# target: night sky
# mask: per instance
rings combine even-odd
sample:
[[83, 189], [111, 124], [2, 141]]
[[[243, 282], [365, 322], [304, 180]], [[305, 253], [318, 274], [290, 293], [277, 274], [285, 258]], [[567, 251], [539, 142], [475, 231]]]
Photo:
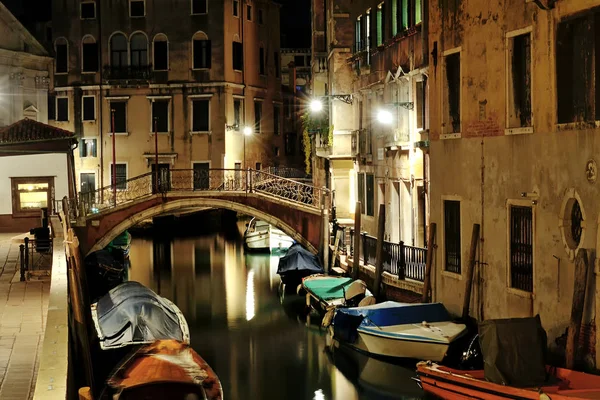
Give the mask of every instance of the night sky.
[[[276, 0], [282, 5], [281, 14], [281, 47], [310, 47], [310, 0]], [[31, 22], [49, 20], [51, 17], [51, 0], [0, 0], [6, 5], [27, 27]]]

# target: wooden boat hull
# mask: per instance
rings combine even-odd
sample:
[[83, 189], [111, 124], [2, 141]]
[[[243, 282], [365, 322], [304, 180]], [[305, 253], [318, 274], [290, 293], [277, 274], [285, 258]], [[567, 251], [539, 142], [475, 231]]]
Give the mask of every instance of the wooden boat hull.
[[600, 376], [591, 375], [574, 371], [558, 368], [548, 367], [548, 371], [557, 378], [557, 383], [539, 388], [519, 388], [492, 383], [485, 380], [483, 371], [458, 371], [421, 361], [417, 366], [417, 373], [422, 387], [426, 392], [447, 400], [479, 399], [488, 400], [500, 400], [504, 399], [519, 400], [577, 400], [600, 399]]
[[256, 251], [269, 251], [273, 252], [286, 250], [294, 243], [293, 239], [277, 229], [272, 228], [266, 232], [257, 232], [247, 233], [245, 237], [245, 243], [248, 249]]

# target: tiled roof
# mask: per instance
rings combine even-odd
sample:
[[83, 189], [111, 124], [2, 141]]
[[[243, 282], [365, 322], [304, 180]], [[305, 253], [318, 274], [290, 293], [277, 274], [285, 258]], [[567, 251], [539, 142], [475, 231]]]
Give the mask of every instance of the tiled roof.
[[6, 127], [0, 129], [0, 145], [10, 144], [25, 143], [33, 141], [48, 141], [60, 139], [75, 139], [74, 133], [26, 118]]

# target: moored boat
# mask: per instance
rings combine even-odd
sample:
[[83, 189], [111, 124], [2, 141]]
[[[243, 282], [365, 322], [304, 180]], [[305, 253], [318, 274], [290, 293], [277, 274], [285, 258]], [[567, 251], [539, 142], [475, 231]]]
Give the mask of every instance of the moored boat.
[[162, 340], [140, 347], [122, 361], [111, 374], [107, 381], [107, 385], [101, 398], [118, 400], [139, 399], [196, 399], [219, 400], [223, 398], [222, 386], [217, 376], [210, 366], [188, 345], [174, 340]]
[[294, 242], [294, 240], [279, 229], [272, 226], [267, 222], [253, 218], [248, 225], [244, 235], [244, 241], [245, 245], [249, 250], [258, 251], [268, 251], [273, 252], [287, 250]]
[[442, 399], [453, 400], [474, 399], [497, 400], [501, 399], [562, 400], [579, 400], [600, 399], [600, 376], [583, 373], [561, 368], [547, 367], [548, 383], [535, 386], [521, 388], [513, 386], [500, 384], [487, 381], [483, 370], [476, 370], [462, 371], [449, 368], [430, 362], [418, 362], [417, 368], [420, 384], [425, 391]]
[[281, 278], [282, 283], [288, 287], [292, 287], [295, 289], [302, 281], [302, 279], [310, 275], [317, 274], [322, 274], [324, 270], [320, 263], [318, 257], [302, 247], [299, 243], [294, 243], [289, 249], [285, 256], [281, 257], [279, 260], [277, 271]]
[[345, 307], [356, 306], [367, 297], [372, 296], [365, 283], [361, 280], [354, 280], [348, 277], [332, 276], [318, 274], [309, 276], [303, 279], [301, 288], [306, 292], [306, 297], [307, 305], [311, 306], [320, 313], [325, 313], [330, 310], [340, 307]]
[[125, 259], [129, 257], [130, 250], [131, 246], [132, 237], [130, 233], [126, 230], [119, 235], [108, 244], [106, 248], [110, 252], [116, 251]]
[[388, 301], [383, 303], [361, 307], [343, 308], [337, 309], [331, 325], [329, 331], [334, 341], [340, 342], [361, 351], [374, 355], [398, 358], [411, 358], [438, 361], [443, 359], [451, 343], [466, 332], [466, 325], [453, 322], [451, 317], [443, 305], [439, 303], [423, 303], [411, 304]]

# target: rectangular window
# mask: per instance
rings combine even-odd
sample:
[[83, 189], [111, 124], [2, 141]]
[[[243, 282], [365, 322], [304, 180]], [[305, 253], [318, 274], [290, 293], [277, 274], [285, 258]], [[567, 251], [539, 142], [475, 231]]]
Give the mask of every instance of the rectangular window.
[[280, 63], [279, 54], [278, 52], [274, 52], [274, 59], [275, 73], [275, 77], [278, 78], [280, 77]]
[[263, 15], [263, 9], [260, 9], [259, 7], [258, 12], [258, 22], [259, 24], [263, 24], [264, 23], [263, 20], [264, 16]]
[[510, 206], [510, 287], [529, 292], [533, 292], [533, 215], [531, 207], [515, 206]]
[[385, 32], [385, 26], [384, 7], [384, 3], [380, 3], [377, 8], [376, 20], [377, 26], [377, 46], [383, 45]]
[[391, 20], [392, 36], [395, 36], [398, 32], [398, 0], [391, 0], [391, 11], [390, 9], [391, 15]]
[[255, 101], [254, 106], [255, 126], [254, 132], [258, 133], [262, 133], [261, 129], [262, 111], [262, 102], [260, 101]]
[[167, 133], [169, 132], [169, 105], [170, 101], [167, 99], [161, 99], [152, 101], [152, 132]]
[[255, 165], [255, 170], [260, 171], [262, 167], [262, 164], [259, 162], [258, 161]]
[[508, 108], [508, 127], [532, 127], [531, 96], [531, 37], [528, 32], [527, 34], [516, 36], [508, 39], [509, 63], [510, 61], [508, 88], [509, 95], [507, 104]]
[[243, 116], [243, 108], [242, 104], [243, 100], [241, 99], [234, 99], [234, 125], [238, 128], [236, 129], [241, 130], [243, 129], [242, 125], [244, 121]]
[[423, 75], [423, 80], [416, 83], [416, 117], [417, 129], [425, 129], [426, 127], [425, 121], [426, 111], [426, 94], [427, 78]]
[[259, 74], [261, 75], [265, 75], [265, 51], [263, 47], [260, 47], [259, 50]]
[[445, 264], [444, 269], [447, 271], [459, 274], [461, 273], [461, 234], [460, 211], [460, 201], [452, 200], [444, 200], [444, 254]]
[[63, 121], [61, 122], [69, 121], [69, 103], [68, 98], [64, 97], [59, 97], [61, 98], [57, 98], [57, 114], [56, 121]]
[[159, 71], [164, 71], [168, 70], [168, 42], [163, 40], [164, 41], [154, 41], [154, 51], [153, 58], [154, 70]]
[[446, 95], [446, 111], [444, 117], [444, 133], [461, 133], [461, 111], [460, 107], [461, 97], [461, 82], [460, 59], [460, 52], [456, 52], [445, 56], [445, 69], [446, 73], [445, 88], [444, 88]]
[[52, 194], [54, 191], [54, 177], [19, 177], [17, 178], [11, 178], [12, 194], [12, 212], [13, 216], [39, 216], [40, 209], [45, 207], [52, 208]]
[[600, 11], [562, 22], [558, 25], [556, 37], [556, 78], [558, 110], [558, 123], [585, 122], [591, 122], [600, 119]]
[[99, 65], [98, 58], [98, 43], [83, 43], [82, 48], [83, 55], [82, 68], [82, 72], [96, 72], [99, 70], [98, 63]]
[[93, 121], [96, 119], [95, 114], [95, 96], [84, 96], [82, 97], [83, 109], [83, 121]]
[[211, 40], [193, 40], [193, 50], [194, 54], [193, 61], [193, 69], [202, 69], [211, 68]]
[[66, 43], [64, 44], [56, 44], [55, 49], [56, 47], [56, 73], [68, 73], [68, 47]]
[[[121, 163], [116, 163], [116, 174], [115, 178], [116, 182], [116, 188], [119, 190], [127, 190], [127, 164]], [[113, 169], [115, 164], [110, 163], [110, 170], [111, 176], [110, 174], [111, 183], [112, 185], [113, 175]]]
[[79, 144], [79, 154], [80, 158], [91, 157], [97, 157], [97, 139], [80, 139]]
[[280, 135], [281, 131], [281, 109], [279, 105], [274, 105], [273, 108], [273, 114], [274, 134], [276, 135]]
[[301, 55], [298, 55], [294, 56], [294, 63], [296, 67], [304, 67], [305, 65], [305, 56]]
[[358, 200], [361, 204], [361, 214], [365, 214], [365, 174], [363, 173], [358, 173], [357, 176], [357, 191], [358, 197], [357, 195]]
[[[114, 129], [115, 133], [127, 133], [127, 120], [126, 115], [127, 103], [123, 101], [117, 102], [111, 102], [110, 104], [112, 116], [114, 116]], [[109, 125], [109, 130], [112, 131], [111, 127]]]
[[355, 52], [359, 52], [362, 51], [362, 26], [361, 28], [362, 20], [362, 16], [358, 16], [355, 25]]
[[210, 183], [209, 175], [210, 169], [210, 164], [207, 162], [200, 163], [193, 163], [193, 171], [194, 177], [193, 186], [194, 190], [204, 190], [209, 189]]
[[207, 14], [208, 12], [208, 0], [192, 0], [192, 14]]
[[374, 216], [374, 174], [366, 174], [366, 202], [367, 200], [366, 209], [366, 216]]
[[56, 120], [56, 96], [54, 95], [49, 94], [48, 97], [48, 120]]
[[280, 152], [279, 147], [275, 146], [273, 149], [273, 153], [275, 157], [276, 157], [280, 156]]
[[248, 21], [252, 21], [252, 7], [251, 5], [247, 5], [247, 19]]
[[234, 41], [232, 46], [233, 56], [233, 69], [235, 70], [242, 71], [243, 69], [243, 47], [241, 42], [236, 42]]
[[233, 0], [233, 16], [238, 17], [239, 17], [239, 1], [237, 0]]
[[96, 10], [95, 2], [84, 2], [86, 3], [81, 3], [80, 8], [81, 15], [81, 19], [94, 19], [96, 18], [95, 14]]
[[209, 119], [210, 99], [197, 99], [192, 101], [192, 112], [193, 116], [192, 121], [192, 132], [209, 132], [210, 128]]
[[145, 0], [130, 0], [130, 16], [133, 17], [144, 17], [145, 15]]

